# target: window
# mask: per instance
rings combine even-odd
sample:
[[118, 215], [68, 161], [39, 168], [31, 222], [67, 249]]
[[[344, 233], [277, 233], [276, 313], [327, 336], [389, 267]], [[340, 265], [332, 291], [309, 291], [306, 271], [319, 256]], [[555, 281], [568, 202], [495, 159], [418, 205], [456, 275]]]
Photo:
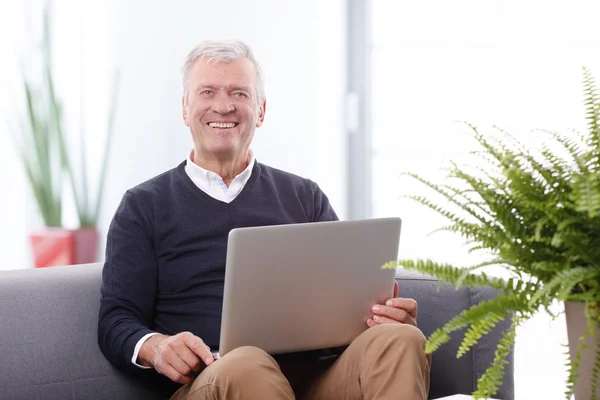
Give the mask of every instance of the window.
[[[373, 0], [365, 2], [350, 1], [350, 24], [355, 23], [352, 16], [358, 7], [366, 7], [366, 26], [362, 45], [368, 61], [365, 75], [354, 75], [354, 79], [364, 79], [367, 118], [361, 134], [368, 147], [362, 149], [370, 173], [365, 185], [370, 195], [370, 217], [399, 216], [404, 220], [400, 249], [402, 258], [427, 258], [467, 266], [479, 261], [476, 256], [468, 255], [460, 237], [444, 234], [427, 235], [446, 222], [421, 205], [398, 197], [407, 194], [429, 194], [423, 186], [408, 178], [398, 178], [402, 171], [412, 171], [438, 182], [445, 176], [442, 169], [448, 160], [461, 161], [475, 145], [465, 126], [457, 121], [468, 121], [485, 133], [497, 125], [525, 142], [532, 139], [531, 130], [540, 128], [556, 130], [585, 129], [582, 89], [582, 67], [586, 65], [600, 82], [600, 28], [596, 22], [600, 5], [591, 2], [536, 0], [512, 1], [465, 0], [412, 2], [387, 0]], [[553, 322], [545, 315], [538, 315], [518, 332], [516, 349], [515, 382], [517, 399], [541, 398], [562, 400], [566, 376], [562, 344], [567, 344], [566, 329], [562, 317]]]

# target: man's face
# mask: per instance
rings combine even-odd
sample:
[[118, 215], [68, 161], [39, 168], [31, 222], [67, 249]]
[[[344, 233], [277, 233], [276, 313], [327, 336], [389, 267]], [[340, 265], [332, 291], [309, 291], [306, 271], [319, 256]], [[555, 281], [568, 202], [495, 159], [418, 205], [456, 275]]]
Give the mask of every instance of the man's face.
[[266, 103], [258, 104], [256, 88], [257, 80], [255, 67], [249, 59], [244, 58], [228, 63], [217, 62], [208, 64], [204, 58], [200, 58], [195, 64], [190, 74], [189, 81], [188, 101], [183, 100], [183, 118], [186, 125], [190, 127], [195, 149], [195, 157], [201, 157], [205, 159], [232, 160], [246, 157], [256, 128], [263, 124]]

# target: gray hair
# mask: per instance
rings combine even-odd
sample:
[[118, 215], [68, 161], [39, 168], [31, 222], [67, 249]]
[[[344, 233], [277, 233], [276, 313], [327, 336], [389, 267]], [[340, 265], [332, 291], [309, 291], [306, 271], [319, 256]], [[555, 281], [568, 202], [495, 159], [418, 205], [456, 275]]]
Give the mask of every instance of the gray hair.
[[244, 57], [247, 58], [255, 65], [257, 82], [255, 89], [258, 103], [260, 106], [265, 98], [264, 83], [261, 68], [256, 60], [250, 47], [243, 42], [238, 40], [210, 40], [208, 41], [203, 41], [189, 52], [182, 67], [184, 100], [187, 105], [189, 92], [189, 80], [191, 71], [196, 61], [202, 57], [207, 58], [207, 63], [216, 62], [220, 62], [229, 63]]

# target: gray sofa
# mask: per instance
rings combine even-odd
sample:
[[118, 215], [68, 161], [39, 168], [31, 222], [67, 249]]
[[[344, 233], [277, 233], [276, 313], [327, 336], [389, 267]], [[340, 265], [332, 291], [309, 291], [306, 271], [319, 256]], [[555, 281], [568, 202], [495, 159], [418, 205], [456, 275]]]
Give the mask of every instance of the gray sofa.
[[[100, 399], [158, 399], [159, 397], [138, 380], [121, 374], [106, 361], [98, 347], [96, 334], [102, 264], [89, 264], [85, 265], [6, 271], [0, 272], [0, 399], [63, 399]], [[450, 285], [439, 285], [434, 279], [406, 272], [399, 272], [400, 296], [416, 298], [419, 305], [419, 326], [427, 336], [449, 319], [472, 304], [494, 296], [495, 292], [488, 288], [455, 291]], [[454, 357], [462, 336], [455, 335], [452, 341], [434, 353], [431, 375], [430, 399], [458, 393], [472, 393], [477, 381], [493, 358], [500, 330], [489, 335], [468, 354], [460, 359]], [[511, 355], [503, 385], [496, 398], [513, 400], [513, 364]], [[504, 324], [498, 329], [506, 329], [508, 325]]]

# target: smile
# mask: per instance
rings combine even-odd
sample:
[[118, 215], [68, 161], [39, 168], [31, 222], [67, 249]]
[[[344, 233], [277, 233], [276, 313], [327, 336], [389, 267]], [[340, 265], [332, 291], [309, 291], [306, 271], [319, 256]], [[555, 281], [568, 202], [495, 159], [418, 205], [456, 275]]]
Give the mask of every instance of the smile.
[[213, 128], [222, 129], [227, 129], [237, 127], [235, 126], [240, 125], [236, 122], [211, 122], [207, 123], [207, 125]]

